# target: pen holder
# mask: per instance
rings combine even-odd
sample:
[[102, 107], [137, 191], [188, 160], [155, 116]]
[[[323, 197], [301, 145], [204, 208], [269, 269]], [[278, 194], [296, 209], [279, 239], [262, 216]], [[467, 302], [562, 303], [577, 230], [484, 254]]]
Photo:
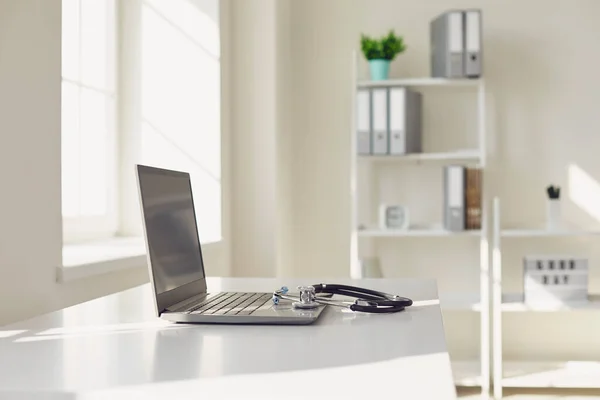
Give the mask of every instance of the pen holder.
[[559, 230], [561, 227], [561, 201], [558, 199], [547, 199], [546, 220], [546, 226], [548, 230]]

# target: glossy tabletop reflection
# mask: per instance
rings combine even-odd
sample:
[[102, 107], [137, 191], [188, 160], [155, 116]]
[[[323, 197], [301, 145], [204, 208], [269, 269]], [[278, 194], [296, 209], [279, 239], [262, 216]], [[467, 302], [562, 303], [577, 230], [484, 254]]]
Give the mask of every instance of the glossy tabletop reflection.
[[[179, 325], [156, 319], [149, 285], [145, 285], [22, 322], [0, 328], [0, 398], [41, 398], [62, 399], [197, 398], [278, 396], [291, 397], [332, 398], [382, 395], [414, 399], [455, 399], [455, 393], [435, 281], [431, 280], [342, 280], [334, 282], [363, 286], [412, 298], [416, 304], [402, 313], [378, 315], [354, 313], [345, 309], [328, 307], [315, 324], [300, 326]], [[271, 291], [285, 284], [290, 287], [315, 283], [319, 280], [282, 280], [272, 279], [208, 278], [209, 291]]]

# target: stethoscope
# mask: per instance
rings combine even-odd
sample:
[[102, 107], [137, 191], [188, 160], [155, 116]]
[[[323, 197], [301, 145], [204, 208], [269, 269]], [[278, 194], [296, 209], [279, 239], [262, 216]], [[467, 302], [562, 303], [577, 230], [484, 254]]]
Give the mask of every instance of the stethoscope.
[[[412, 300], [408, 298], [364, 288], [346, 285], [336, 284], [318, 284], [310, 286], [298, 286], [299, 293], [297, 297], [288, 294], [288, 288], [284, 286], [280, 289], [273, 292], [272, 302], [277, 305], [281, 299], [289, 300], [293, 301], [293, 307], [300, 309], [312, 309], [316, 308], [320, 305], [329, 305], [348, 308], [353, 311], [369, 313], [392, 313], [402, 311], [407, 307], [412, 305]], [[354, 302], [342, 301], [336, 301], [317, 296], [320, 293], [324, 294], [341, 295], [357, 298]]]

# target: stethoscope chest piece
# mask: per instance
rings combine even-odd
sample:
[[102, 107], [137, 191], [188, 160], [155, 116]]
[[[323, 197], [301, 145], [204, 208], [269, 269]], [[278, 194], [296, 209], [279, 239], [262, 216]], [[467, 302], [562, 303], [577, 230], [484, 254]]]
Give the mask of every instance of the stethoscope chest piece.
[[293, 303], [293, 308], [304, 309], [313, 309], [318, 307], [320, 305], [315, 300], [316, 296], [316, 292], [314, 286], [300, 286], [297, 288], [299, 291], [299, 301]]

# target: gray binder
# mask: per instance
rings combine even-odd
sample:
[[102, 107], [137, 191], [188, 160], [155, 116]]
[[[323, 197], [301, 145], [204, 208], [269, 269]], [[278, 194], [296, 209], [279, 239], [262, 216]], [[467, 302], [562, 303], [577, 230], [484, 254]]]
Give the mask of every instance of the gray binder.
[[372, 153], [378, 155], [385, 155], [389, 153], [389, 141], [388, 118], [388, 88], [377, 88], [372, 90], [371, 96], [372, 104]]
[[389, 119], [390, 141], [390, 154], [395, 155], [422, 152], [421, 127], [421, 105], [422, 103], [421, 94], [403, 87], [395, 87], [389, 89]]
[[454, 78], [461, 78], [465, 76], [464, 57], [464, 17], [462, 11], [452, 10], [440, 15], [430, 22], [431, 62], [431, 77]]
[[465, 41], [464, 63], [465, 69], [465, 75], [470, 78], [479, 78], [482, 74], [482, 29], [481, 10], [465, 10], [464, 15]]
[[465, 167], [454, 165], [444, 167], [444, 208], [443, 212], [444, 220], [444, 229], [451, 231], [461, 231], [465, 230]]
[[371, 95], [369, 90], [362, 89], [357, 92], [356, 104], [357, 108], [357, 153], [360, 155], [367, 155], [371, 154]]

